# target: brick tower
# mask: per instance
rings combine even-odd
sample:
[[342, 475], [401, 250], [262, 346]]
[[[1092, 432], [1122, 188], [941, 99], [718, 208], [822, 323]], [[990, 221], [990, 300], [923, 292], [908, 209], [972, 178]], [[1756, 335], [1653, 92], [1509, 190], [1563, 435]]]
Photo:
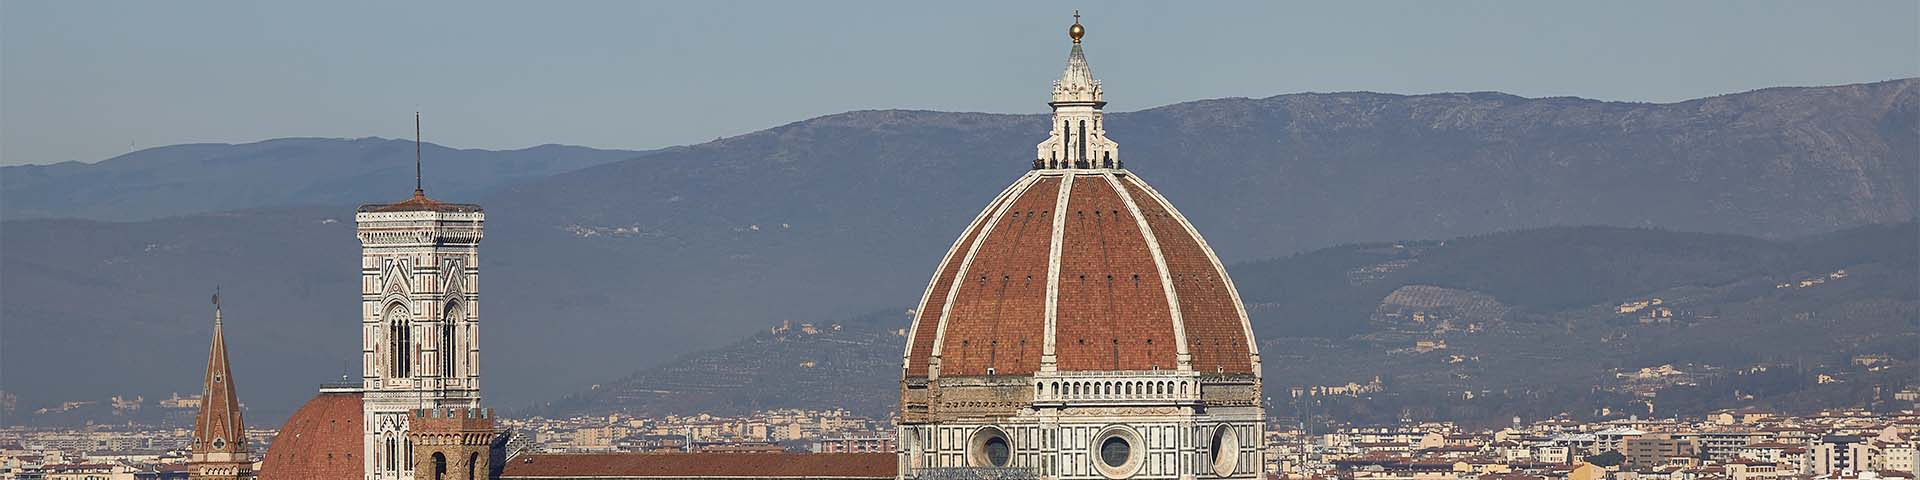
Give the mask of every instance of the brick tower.
[[420, 480], [457, 480], [489, 478], [492, 463], [491, 444], [494, 437], [492, 409], [473, 408], [414, 409], [409, 415], [410, 432], [408, 436], [413, 446], [413, 478]]
[[189, 477], [194, 480], [241, 480], [253, 478], [252, 465], [241, 409], [234, 386], [225, 343], [218, 295], [214, 294], [215, 317], [208, 363], [205, 372], [201, 407], [196, 417], [189, 472]]

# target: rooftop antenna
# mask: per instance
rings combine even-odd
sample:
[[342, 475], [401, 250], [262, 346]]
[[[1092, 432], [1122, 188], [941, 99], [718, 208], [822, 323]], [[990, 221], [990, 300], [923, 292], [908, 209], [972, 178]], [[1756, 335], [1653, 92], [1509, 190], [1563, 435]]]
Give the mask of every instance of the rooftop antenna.
[[416, 187], [415, 196], [424, 196], [421, 179], [421, 131], [420, 114], [416, 111]]

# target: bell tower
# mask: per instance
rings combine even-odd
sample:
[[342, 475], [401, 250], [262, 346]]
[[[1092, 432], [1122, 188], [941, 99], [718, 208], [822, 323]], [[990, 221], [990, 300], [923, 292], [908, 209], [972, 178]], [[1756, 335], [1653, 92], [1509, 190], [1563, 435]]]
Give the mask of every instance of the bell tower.
[[362, 205], [356, 213], [357, 235], [362, 245], [362, 302], [363, 458], [366, 480], [413, 479], [413, 443], [409, 435], [410, 413], [417, 409], [475, 408], [480, 404], [478, 325], [478, 244], [482, 237], [484, 214], [479, 205], [440, 202], [426, 197], [419, 181], [419, 143], [416, 139], [416, 188], [411, 197], [398, 203]]
[[201, 407], [196, 417], [189, 472], [189, 478], [193, 480], [249, 480], [253, 478], [252, 463], [241, 408], [234, 385], [225, 342], [218, 293], [212, 297], [215, 311], [210, 353], [205, 375]]

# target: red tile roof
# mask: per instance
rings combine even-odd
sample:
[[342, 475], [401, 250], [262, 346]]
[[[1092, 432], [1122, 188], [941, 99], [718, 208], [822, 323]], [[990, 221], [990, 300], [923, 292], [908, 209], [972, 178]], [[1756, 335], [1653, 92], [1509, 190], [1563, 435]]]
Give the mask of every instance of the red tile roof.
[[[1007, 210], [991, 219], [991, 228], [979, 242], [950, 302], [951, 306], [944, 327], [941, 366], [942, 376], [985, 376], [990, 368], [1002, 375], [1026, 375], [1039, 369], [1044, 342], [1048, 265], [1055, 204], [1061, 181], [1058, 177], [1041, 179], [1013, 200]], [[935, 307], [928, 312], [938, 315], [940, 309]]]
[[604, 478], [797, 478], [826, 479], [891, 479], [896, 477], [898, 461], [893, 453], [827, 453], [811, 454], [789, 453], [610, 453], [606, 454], [528, 454], [506, 461], [501, 479], [579, 478], [583, 477]]
[[1252, 347], [1248, 338], [1249, 327], [1226, 274], [1202, 239], [1168, 203], [1137, 177], [1123, 172], [1034, 173], [1018, 180], [965, 229], [939, 266], [918, 309], [905, 368], [908, 378], [926, 378], [933, 353], [939, 351], [942, 376], [1025, 375], [1039, 370], [1046, 344], [1052, 343], [1060, 371], [1177, 369], [1180, 329], [1196, 372], [1252, 374]]
[[1185, 219], [1156, 193], [1137, 177], [1123, 182], [1156, 235], [1179, 299], [1185, 334], [1195, 370], [1205, 372], [1252, 373], [1251, 347], [1247, 340], [1248, 322], [1231, 292], [1232, 287], [1226, 273], [1213, 257], [1213, 253], [1197, 233], [1188, 233]]
[[289, 418], [275, 437], [264, 459], [257, 477], [261, 480], [344, 479], [362, 478], [362, 402], [360, 393], [322, 392], [304, 405]]
[[422, 191], [417, 190], [412, 197], [402, 202], [390, 204], [367, 204], [360, 207], [358, 211], [363, 213], [370, 212], [395, 212], [418, 211], [455, 212], [478, 212], [482, 210], [479, 205], [450, 203], [442, 202], [426, 197]]
[[[1178, 349], [1169, 304], [1144, 235], [1120, 194], [1099, 176], [1083, 176], [1072, 184], [1062, 233], [1061, 270], [1056, 333], [1058, 369], [1071, 371], [1172, 369], [1178, 365]], [[1169, 232], [1154, 232], [1165, 238]], [[1044, 273], [1047, 263], [1039, 264]]]
[[[944, 260], [918, 309], [910, 350], [921, 355], [910, 355], [906, 360], [907, 376], [925, 377], [930, 373], [927, 353], [931, 351], [942, 316], [937, 312], [945, 305], [947, 297], [956, 278], [956, 273], [966, 256], [966, 248], [970, 248], [985, 225], [984, 219], [998, 211], [998, 206], [1008, 200], [1007, 195], [1003, 195], [992, 201], [950, 250], [949, 256]], [[927, 314], [928, 309], [934, 309], [933, 314]]]

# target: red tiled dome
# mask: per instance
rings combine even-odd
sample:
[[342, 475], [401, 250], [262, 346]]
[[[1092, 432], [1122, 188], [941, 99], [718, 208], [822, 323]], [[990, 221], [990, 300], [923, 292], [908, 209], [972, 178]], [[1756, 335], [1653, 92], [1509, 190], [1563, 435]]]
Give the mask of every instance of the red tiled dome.
[[963, 233], [938, 268], [916, 314], [905, 366], [908, 378], [929, 378], [929, 365], [938, 358], [938, 376], [1029, 375], [1041, 369], [1044, 352], [1051, 343], [1058, 371], [1079, 371], [1176, 369], [1184, 352], [1194, 372], [1252, 374], [1254, 349], [1246, 316], [1226, 272], [1204, 240], [1162, 196], [1126, 170], [1043, 169], [1029, 172], [992, 202]]
[[264, 459], [258, 478], [262, 480], [346, 479], [362, 479], [362, 400], [359, 392], [323, 392], [304, 405], [289, 418], [275, 437]]

